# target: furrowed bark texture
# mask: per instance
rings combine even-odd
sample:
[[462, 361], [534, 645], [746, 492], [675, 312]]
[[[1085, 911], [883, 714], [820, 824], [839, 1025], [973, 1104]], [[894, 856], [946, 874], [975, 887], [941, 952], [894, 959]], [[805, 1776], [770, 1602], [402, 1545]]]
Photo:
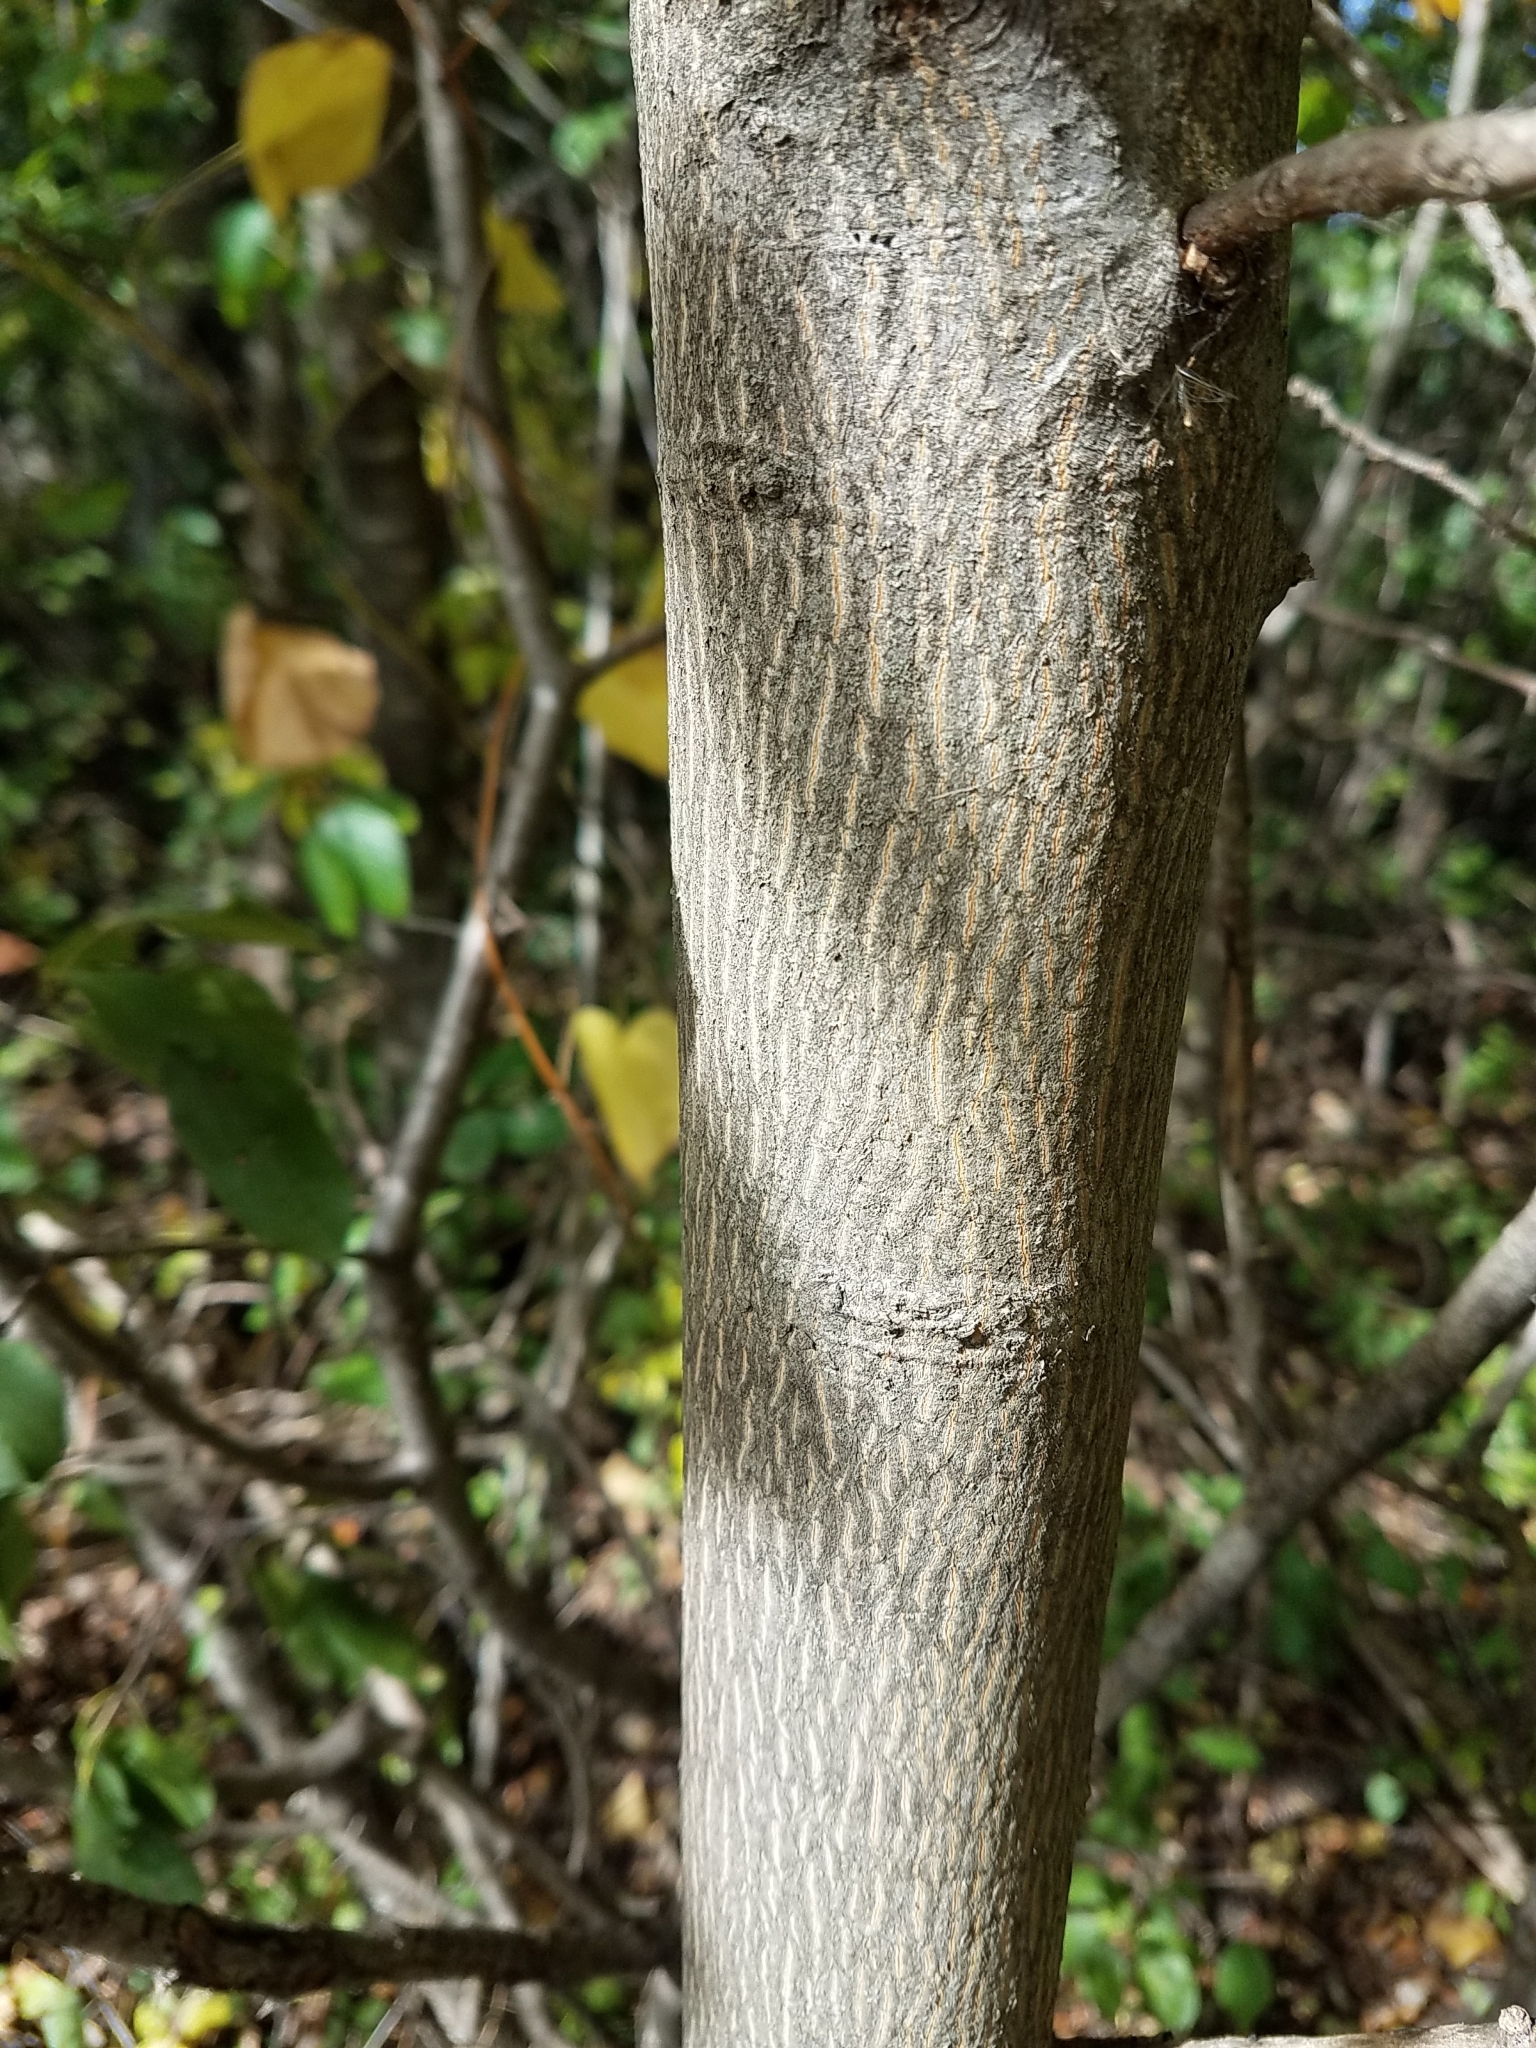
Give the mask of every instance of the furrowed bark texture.
[[1293, 111], [1302, 9], [1214, 0], [871, 5], [871, 0], [636, 0], [633, 17], [658, 354], [684, 1092], [686, 1367], [685, 1945], [690, 2048], [1000, 2048], [1048, 2039], [1070, 1848], [1079, 1818], [1160, 1144], [1210, 832], [1244, 659], [1278, 582], [1269, 475], [1284, 376], [1281, 257], [1220, 314], [1180, 290], [1177, 222], [1186, 205], [1284, 145]]

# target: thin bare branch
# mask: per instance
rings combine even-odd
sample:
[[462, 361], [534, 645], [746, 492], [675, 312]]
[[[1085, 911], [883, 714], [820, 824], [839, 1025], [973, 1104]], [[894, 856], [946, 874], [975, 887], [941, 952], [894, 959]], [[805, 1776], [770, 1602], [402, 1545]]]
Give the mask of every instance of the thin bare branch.
[[1361, 421], [1348, 417], [1324, 388], [1300, 375], [1290, 377], [1287, 386], [1288, 396], [1312, 410], [1334, 432], [1370, 458], [1427, 480], [1469, 507], [1483, 523], [1521, 545], [1536, 548], [1536, 530], [1487, 502], [1477, 486], [1440, 460], [1387, 440]]
[[465, 11], [462, 21], [467, 35], [493, 56], [517, 91], [545, 122], [553, 127], [565, 118], [568, 110], [543, 77], [527, 60], [505, 32], [485, 9], [473, 8]]
[[353, 1701], [324, 1731], [308, 1741], [294, 1743], [281, 1757], [271, 1762], [227, 1767], [215, 1774], [214, 1784], [222, 1805], [250, 1808], [265, 1801], [285, 1799], [296, 1791], [332, 1779], [361, 1762], [375, 1748], [384, 1748], [389, 1733], [380, 1722], [366, 1693]]
[[199, 1408], [169, 1375], [154, 1364], [127, 1330], [107, 1331], [79, 1314], [51, 1277], [54, 1261], [31, 1250], [0, 1219], [0, 1276], [24, 1293], [20, 1314], [29, 1332], [71, 1379], [100, 1375], [131, 1390], [149, 1409], [234, 1465], [283, 1485], [303, 1487], [316, 1497], [347, 1500], [386, 1499], [414, 1484], [415, 1471], [408, 1457], [354, 1464], [319, 1460], [227, 1430]]
[[1195, 1649], [1224, 1611], [1246, 1590], [1292, 1531], [1330, 1498], [1343, 1483], [1425, 1429], [1479, 1363], [1536, 1301], [1536, 1200], [1535, 1195], [1509, 1224], [1398, 1366], [1325, 1414], [1257, 1480], [1245, 1505], [1227, 1521], [1194, 1570], [1144, 1622], [1101, 1675], [1097, 1726], [1105, 1731]]
[[1389, 71], [1349, 30], [1336, 12], [1322, 0], [1312, 0], [1310, 31], [1315, 40], [1342, 64], [1356, 85], [1377, 104], [1392, 122], [1399, 124], [1415, 123], [1422, 118], [1416, 105], [1398, 86]]
[[1280, 159], [1259, 172], [1193, 205], [1182, 222], [1183, 267], [1215, 287], [1235, 281], [1235, 260], [1263, 237], [1304, 221], [1346, 211], [1376, 218], [1408, 205], [1437, 198], [1459, 202], [1508, 200], [1536, 190], [1536, 111], [1519, 109], [1462, 116], [1457, 119], [1353, 131]]
[[574, 1929], [541, 1935], [493, 1928], [389, 1926], [373, 1932], [348, 1933], [324, 1926], [281, 1927], [232, 1921], [191, 1906], [161, 1905], [67, 1874], [37, 1872], [18, 1862], [0, 1863], [0, 1950], [21, 1939], [40, 1940], [111, 1958], [121, 1965], [165, 1970], [201, 1987], [288, 1997], [341, 1984], [400, 1983], [463, 1976], [494, 1983], [573, 1982], [601, 1972], [642, 1971], [662, 1960], [637, 1933], [622, 1943], [617, 1930]]
[[1192, 1382], [1154, 1342], [1143, 1335], [1139, 1355], [1142, 1366], [1163, 1392], [1173, 1399], [1230, 1469], [1241, 1474], [1248, 1468], [1247, 1454], [1241, 1440], [1215, 1416]]
[[[1459, 217], [1493, 277], [1495, 303], [1518, 319], [1532, 345], [1536, 347], [1536, 288], [1528, 270], [1487, 205], [1473, 200], [1458, 207]], [[1359, 42], [1325, 0], [1312, 0], [1311, 33], [1344, 67], [1354, 82], [1395, 124], [1416, 123], [1422, 118], [1418, 109], [1376, 58]]]
[[[471, 467], [506, 610], [527, 667], [528, 685], [521, 734], [484, 877], [491, 901], [517, 890], [532, 852], [540, 810], [552, 778], [578, 678], [555, 622], [538, 533], [512, 459], [491, 308], [484, 289], [490, 274], [467, 141], [444, 69], [437, 37], [425, 6], [408, 9], [416, 40], [418, 93], [430, 177], [449, 287], [456, 307], [456, 349], [470, 434]], [[376, 1254], [399, 1257], [410, 1249], [488, 1003], [491, 980], [483, 910], [476, 902], [464, 918], [423, 1065], [379, 1190], [370, 1244]]]
[[1503, 1417], [1536, 1367], [1536, 1316], [1532, 1316], [1512, 1347], [1500, 1379], [1488, 1393], [1478, 1416], [1450, 1467], [1448, 1476], [1457, 1481], [1480, 1475], [1484, 1457]]
[[1318, 623], [1371, 638], [1383, 639], [1419, 650], [1448, 666], [1517, 691], [1531, 703], [1536, 703], [1536, 672], [1463, 654], [1448, 637], [1391, 619], [1354, 612], [1318, 598], [1308, 598], [1304, 592], [1296, 594], [1300, 611]]
[[1495, 304], [1518, 320], [1532, 346], [1536, 348], [1536, 285], [1526, 264], [1517, 253], [1489, 206], [1481, 202], [1466, 202], [1458, 208], [1459, 217], [1493, 278]]
[[668, 1716], [677, 1712], [676, 1682], [645, 1666], [618, 1643], [581, 1625], [558, 1629], [541, 1599], [511, 1581], [486, 1531], [470, 1507], [450, 1420], [433, 1376], [425, 1300], [412, 1268], [405, 1263], [379, 1262], [373, 1266], [371, 1296], [373, 1332], [403, 1445], [421, 1466], [420, 1494], [433, 1509], [435, 1532], [454, 1581], [506, 1636], [515, 1655], [561, 1677]]
[[613, 641], [604, 651], [577, 664], [573, 670], [573, 684], [578, 688], [634, 656], [664, 643], [666, 636], [665, 623], [658, 622], [634, 630]]

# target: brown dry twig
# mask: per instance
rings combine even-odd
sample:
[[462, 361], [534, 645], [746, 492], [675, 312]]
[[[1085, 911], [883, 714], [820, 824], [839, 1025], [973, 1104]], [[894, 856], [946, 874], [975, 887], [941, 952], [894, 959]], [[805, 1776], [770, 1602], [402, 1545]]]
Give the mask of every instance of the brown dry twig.
[[1289, 155], [1191, 207], [1182, 221], [1183, 267], [1211, 289], [1229, 288], [1237, 281], [1242, 253], [1262, 238], [1301, 222], [1347, 211], [1374, 218], [1435, 197], [1464, 203], [1505, 200], [1536, 191], [1536, 111], [1520, 109], [1348, 132], [1315, 147]]
[[636, 1932], [625, 1941], [616, 1926], [536, 1934], [473, 1926], [389, 1927], [370, 1932], [344, 1932], [324, 1926], [279, 1927], [228, 1920], [197, 1907], [156, 1904], [92, 1881], [0, 1862], [0, 1950], [21, 1939], [39, 1940], [106, 1956], [123, 1965], [167, 1970], [202, 1988], [257, 1992], [287, 1998], [336, 1985], [471, 1977], [494, 1983], [569, 1982], [617, 1970], [638, 1973], [668, 1959]]
[[600, 1136], [575, 1101], [565, 1081], [552, 1062], [507, 971], [496, 938], [486, 879], [494, 833], [496, 802], [505, 737], [520, 678], [520, 663], [510, 674], [499, 701], [488, 740], [479, 803], [476, 842], [476, 872], [479, 879], [472, 914], [477, 914], [483, 934], [486, 963], [515, 1032], [541, 1081], [560, 1108], [568, 1126], [589, 1159], [598, 1178], [626, 1219], [631, 1209], [628, 1193]]
[[1317, 623], [1371, 638], [1380, 638], [1420, 650], [1438, 662], [1519, 692], [1530, 703], [1536, 703], [1536, 672], [1463, 654], [1448, 637], [1387, 618], [1358, 613], [1299, 592], [1292, 594], [1298, 609]]
[[1097, 1725], [1103, 1733], [1198, 1647], [1208, 1630], [1257, 1577], [1287, 1537], [1349, 1479], [1426, 1428], [1474, 1369], [1536, 1301], [1536, 1196], [1532, 1196], [1393, 1370], [1325, 1413], [1269, 1467], [1187, 1577], [1144, 1621], [1101, 1675]]
[[99, 1375], [131, 1390], [154, 1413], [236, 1466], [283, 1485], [302, 1487], [317, 1497], [346, 1500], [385, 1499], [413, 1485], [418, 1472], [408, 1456], [356, 1464], [320, 1460], [232, 1432], [204, 1413], [169, 1375], [153, 1364], [127, 1330], [107, 1331], [77, 1313], [51, 1276], [60, 1261], [34, 1252], [0, 1218], [0, 1276], [24, 1294], [20, 1314], [30, 1332], [70, 1378]]
[[487, 964], [514, 1029], [542, 1083], [557, 1104], [611, 1200], [626, 1218], [632, 1210], [628, 1192], [608, 1151], [595, 1127], [576, 1103], [541, 1042], [503, 962], [487, 912], [482, 903], [482, 921]]
[[1382, 462], [1432, 483], [1470, 508], [1482, 522], [1523, 546], [1536, 548], [1536, 530], [1487, 502], [1476, 485], [1439, 460], [1385, 439], [1364, 423], [1346, 416], [1326, 389], [1298, 374], [1287, 381], [1287, 395], [1312, 410], [1330, 430], [1356, 447], [1372, 461]]

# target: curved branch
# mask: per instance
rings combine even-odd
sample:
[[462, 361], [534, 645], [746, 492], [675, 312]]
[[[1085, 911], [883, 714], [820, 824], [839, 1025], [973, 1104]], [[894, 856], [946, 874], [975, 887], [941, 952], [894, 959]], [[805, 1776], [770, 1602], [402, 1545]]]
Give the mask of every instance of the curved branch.
[[[1536, 347], [1536, 294], [1528, 270], [1489, 208], [1480, 202], [1466, 202], [1458, 210], [1463, 225], [1484, 260], [1494, 283], [1494, 303], [1517, 318], [1531, 343]], [[1310, 28], [1315, 40], [1341, 63], [1353, 81], [1393, 123], [1416, 123], [1422, 118], [1416, 105], [1399, 87], [1379, 61], [1359, 42], [1325, 0], [1312, 0]]]
[[97, 1373], [131, 1390], [155, 1414], [232, 1463], [282, 1485], [302, 1487], [317, 1497], [345, 1500], [387, 1499], [416, 1483], [417, 1467], [408, 1456], [355, 1464], [318, 1460], [232, 1432], [202, 1411], [170, 1376], [156, 1367], [126, 1331], [106, 1331], [78, 1314], [51, 1278], [56, 1262], [34, 1252], [0, 1222], [0, 1276], [23, 1291], [22, 1315], [40, 1343], [72, 1379]]
[[1439, 460], [1385, 439], [1364, 422], [1347, 416], [1324, 388], [1304, 377], [1294, 374], [1287, 382], [1288, 397], [1312, 410], [1331, 431], [1373, 461], [1388, 465], [1432, 483], [1467, 506], [1481, 522], [1524, 547], [1536, 549], [1536, 530], [1485, 499], [1476, 485]]
[[1437, 198], [1465, 202], [1514, 199], [1536, 189], [1536, 111], [1520, 109], [1355, 131], [1285, 157], [1190, 208], [1182, 223], [1183, 268], [1218, 285], [1230, 281], [1232, 261], [1253, 243], [1296, 223], [1347, 211], [1376, 218], [1403, 206]]
[[577, 689], [638, 654], [665, 643], [666, 631], [664, 623], [657, 622], [636, 629], [612, 641], [605, 650], [576, 664], [571, 673], [572, 688]]
[[1524, 696], [1528, 704], [1536, 705], [1536, 672], [1464, 654], [1449, 637], [1377, 615], [1360, 614], [1307, 595], [1304, 589], [1295, 594], [1296, 609], [1303, 615], [1325, 626], [1422, 650], [1426, 655], [1444, 665], [1513, 690]]
[[639, 1973], [667, 1960], [642, 1938], [616, 1928], [535, 1934], [480, 1927], [398, 1925], [367, 1932], [342, 1932], [326, 1926], [277, 1927], [229, 1920], [194, 1907], [152, 1903], [99, 1883], [0, 1862], [0, 1950], [25, 1937], [103, 1955], [122, 1965], [167, 1970], [203, 1988], [255, 1992], [285, 1999], [339, 1984], [399, 1983], [469, 1976], [489, 1983], [568, 1982], [615, 1971]]
[[560, 1628], [539, 1596], [517, 1584], [508, 1573], [485, 1526], [477, 1520], [468, 1500], [451, 1426], [432, 1375], [426, 1304], [410, 1264], [376, 1259], [371, 1264], [372, 1330], [402, 1440], [420, 1468], [419, 1495], [433, 1511], [434, 1533], [454, 1582], [506, 1635], [514, 1653], [557, 1675], [670, 1720], [677, 1715], [677, 1679], [644, 1663], [617, 1640], [586, 1623]]
[[1192, 1573], [1142, 1623], [1101, 1676], [1096, 1726], [1104, 1733], [1194, 1650], [1227, 1608], [1245, 1591], [1292, 1532], [1350, 1479], [1427, 1427], [1468, 1376], [1536, 1302], [1536, 1199], [1534, 1194], [1441, 1310], [1434, 1323], [1391, 1372], [1317, 1419], [1303, 1438], [1285, 1451], [1253, 1485], [1247, 1503], [1226, 1522]]

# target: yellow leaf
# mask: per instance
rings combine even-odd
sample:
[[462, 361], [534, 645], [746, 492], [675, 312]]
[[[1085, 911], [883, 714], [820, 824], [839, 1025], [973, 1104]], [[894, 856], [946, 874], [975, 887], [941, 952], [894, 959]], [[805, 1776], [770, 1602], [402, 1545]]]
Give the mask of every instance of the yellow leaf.
[[599, 727], [610, 750], [663, 780], [668, 770], [666, 657], [664, 647], [658, 646], [633, 655], [598, 677], [582, 692], [576, 704], [579, 717]]
[[9, 1987], [18, 2010], [28, 2020], [40, 2019], [53, 2009], [65, 1991], [64, 1983], [27, 1959], [10, 1966]]
[[235, 2003], [228, 1993], [193, 1990], [184, 1994], [176, 2009], [175, 2023], [178, 2040], [185, 2043], [193, 2043], [233, 2025], [238, 2015]]
[[252, 607], [235, 607], [226, 618], [221, 653], [223, 706], [242, 758], [260, 768], [284, 770], [319, 766], [348, 751], [371, 727], [378, 707], [377, 663], [371, 654], [322, 631], [260, 622]]
[[1432, 36], [1438, 35], [1443, 21], [1455, 21], [1459, 18], [1460, 0], [1413, 0], [1414, 10], [1418, 26], [1423, 33]]
[[561, 284], [536, 252], [526, 225], [521, 220], [504, 218], [493, 208], [487, 207], [484, 218], [487, 248], [496, 269], [498, 306], [505, 312], [550, 315], [560, 313], [565, 303]]
[[391, 57], [387, 44], [371, 36], [332, 30], [277, 45], [259, 55], [247, 69], [242, 90], [239, 127], [252, 185], [275, 219], [285, 218], [292, 198], [309, 190], [343, 188], [368, 173], [378, 156], [390, 89]]
[[651, 1809], [645, 1780], [640, 1770], [631, 1770], [624, 1777], [601, 1809], [600, 1826], [605, 1839], [611, 1842], [640, 1840], [649, 1830], [651, 1823]]
[[139, 2001], [134, 2011], [132, 2024], [136, 2040], [145, 2048], [173, 2048], [176, 2040], [173, 2015], [167, 2006], [152, 1998], [146, 1998]]
[[460, 448], [456, 442], [452, 411], [445, 405], [431, 405], [424, 409], [421, 430], [421, 452], [423, 472], [430, 487], [435, 491], [444, 492], [463, 479], [466, 472]]
[[679, 1071], [676, 1017], [661, 1007], [643, 1010], [626, 1027], [609, 1011], [589, 1005], [578, 1010], [572, 1020], [572, 1036], [614, 1154], [623, 1170], [639, 1185], [647, 1181], [657, 1165], [676, 1147], [679, 1130]]
[[1442, 1954], [1453, 1970], [1463, 1970], [1483, 1957], [1501, 1949], [1500, 1935], [1491, 1920], [1480, 1914], [1457, 1914], [1436, 1908], [1425, 1920], [1422, 1930], [1428, 1942]]

